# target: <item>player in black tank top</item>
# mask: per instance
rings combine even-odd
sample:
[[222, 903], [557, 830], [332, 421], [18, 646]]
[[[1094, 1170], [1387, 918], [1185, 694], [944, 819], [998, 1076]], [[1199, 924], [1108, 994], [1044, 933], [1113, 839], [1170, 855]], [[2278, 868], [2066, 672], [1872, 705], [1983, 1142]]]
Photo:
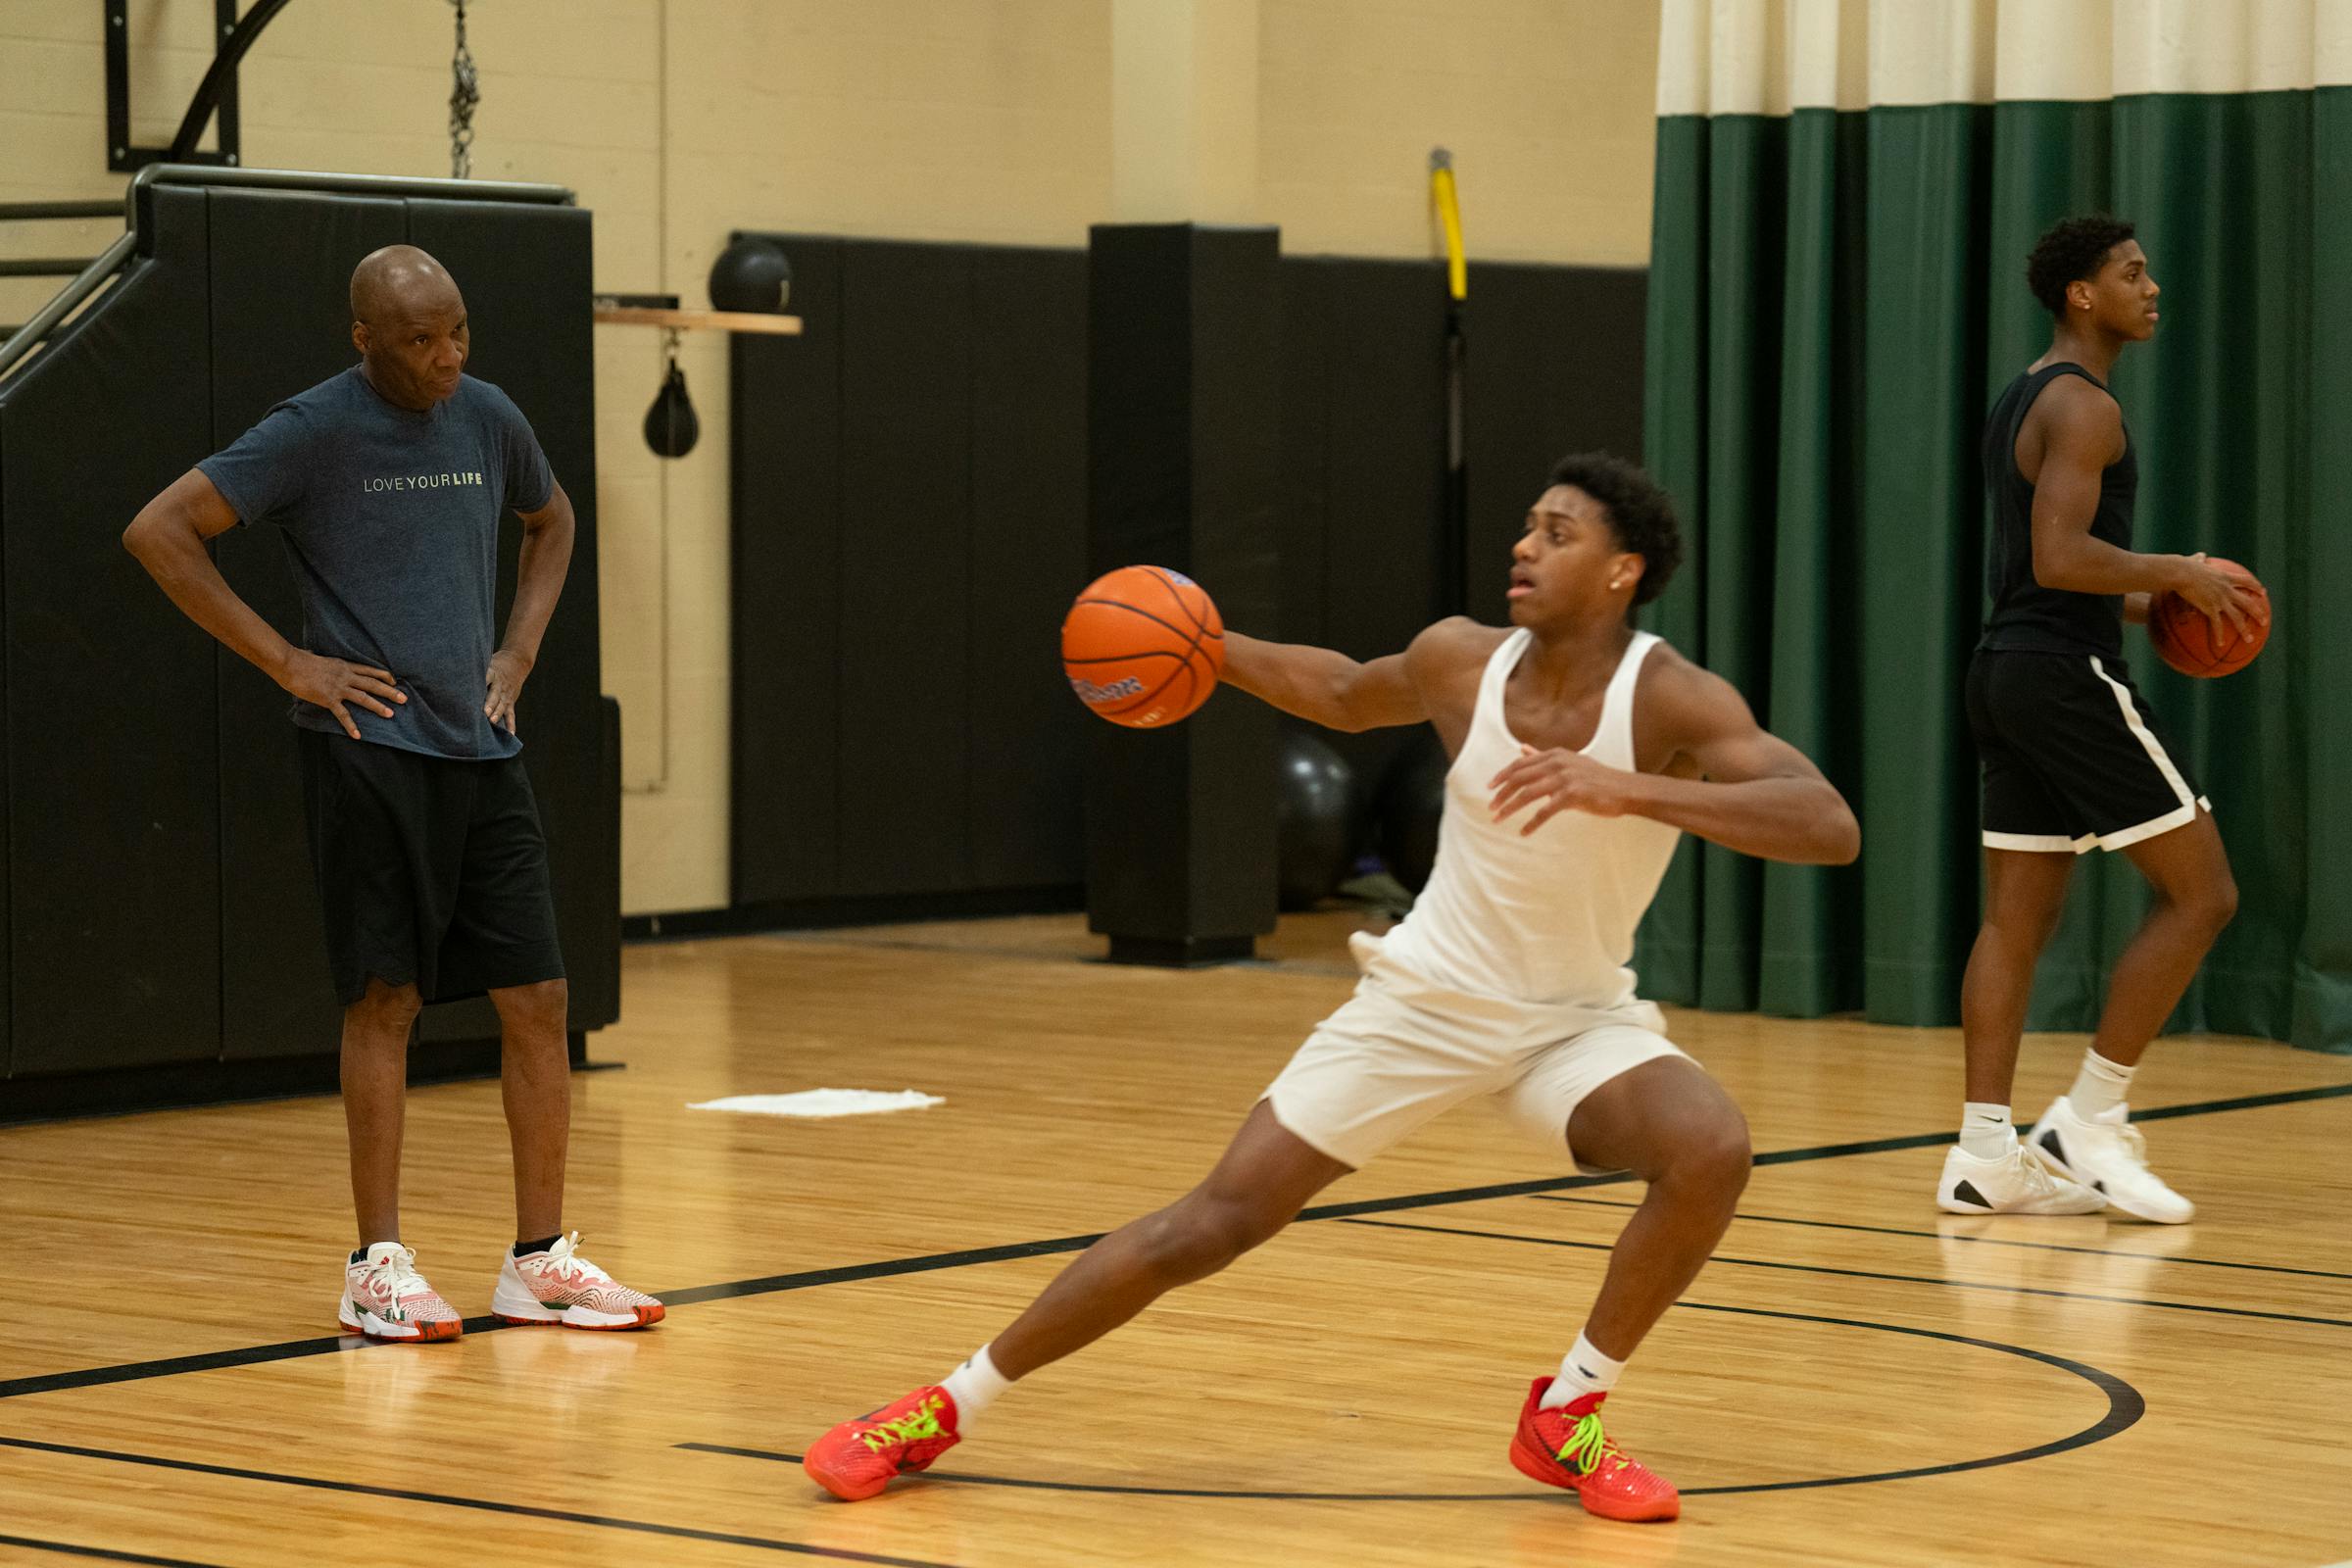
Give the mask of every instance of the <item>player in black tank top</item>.
[[[2133, 1069], [2235, 907], [2235, 886], [2209, 808], [2125, 667], [2123, 622], [2144, 622], [2153, 593], [2178, 592], [2198, 610], [2240, 625], [2266, 614], [2255, 593], [2195, 558], [2132, 552], [2137, 458], [2107, 377], [2124, 345], [2155, 335], [2157, 288], [2129, 223], [2078, 218], [2052, 227], [2028, 262], [2028, 281], [2055, 320], [2050, 350], [2007, 386], [1988, 414], [1982, 454], [1990, 513], [1986, 584], [1993, 608], [1968, 672], [1967, 710], [1984, 768], [1984, 921], [1971, 954], [1961, 996], [1968, 1075], [1962, 1136], [1945, 1160], [1936, 1201], [1950, 1212], [2081, 1213], [2110, 1205], [2145, 1219], [2178, 1224], [2194, 1209], [2149, 1170], [2124, 1101]], [[2020, 1144], [2009, 1118], [2012, 1078], [2036, 960], [2062, 912], [2076, 856], [2095, 848], [2126, 853], [2155, 892], [2146, 920], [2117, 961], [2101, 1021], [2075, 1082]]]
[[[1995, 403], [1985, 422], [1983, 465], [1991, 510], [1985, 589], [1993, 606], [1980, 648], [2086, 653], [2120, 661], [2125, 602], [2121, 594], [2094, 594], [2042, 585], [2034, 572], [2032, 524], [2034, 487], [2018, 468], [2015, 451], [2020, 430], [2037, 398], [2058, 376], [2078, 376], [2104, 393], [2106, 386], [2081, 365], [2061, 360], [2022, 372]], [[2089, 536], [2121, 551], [2131, 550], [2138, 474], [2136, 455], [2126, 424], [2122, 455], [2102, 471]]]

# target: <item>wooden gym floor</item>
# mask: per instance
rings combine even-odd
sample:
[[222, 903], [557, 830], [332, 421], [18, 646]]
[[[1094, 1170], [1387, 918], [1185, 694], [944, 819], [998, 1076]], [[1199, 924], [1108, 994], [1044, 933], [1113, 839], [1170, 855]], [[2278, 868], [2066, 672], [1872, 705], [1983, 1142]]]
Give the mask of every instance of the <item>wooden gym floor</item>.
[[[1573, 1181], [1480, 1106], [1454, 1113], [1341, 1187], [1290, 1235], [1008, 1396], [935, 1474], [858, 1506], [824, 1498], [790, 1460], [824, 1427], [943, 1375], [1016, 1311], [1088, 1237], [1173, 1197], [1200, 1174], [1298, 1039], [1348, 990], [1341, 912], [1290, 919], [1264, 964], [1187, 974], [1104, 966], [1074, 916], [644, 947], [627, 954], [627, 1023], [594, 1038], [592, 1054], [627, 1068], [577, 1077], [571, 1217], [590, 1255], [672, 1306], [651, 1334], [480, 1330], [439, 1347], [362, 1347], [331, 1333], [348, 1224], [339, 1106], [329, 1099], [0, 1129], [0, 1560], [222, 1564], [824, 1561], [919, 1564], [2255, 1564], [2312, 1568], [2352, 1556], [2352, 1061], [2232, 1039], [2162, 1042], [2138, 1096], [2158, 1166], [2202, 1206], [2194, 1226], [1938, 1217], [1929, 1198], [1959, 1092], [1952, 1033], [1680, 1013], [1673, 1027], [1748, 1109], [1762, 1162], [1718, 1257], [1642, 1350], [1612, 1405], [1612, 1431], [1686, 1490], [1679, 1525], [1610, 1526], [1514, 1473], [1503, 1457], [1517, 1403], [1572, 1338], [1635, 1186]], [[405, 1232], [428, 1276], [464, 1312], [483, 1313], [511, 1214], [498, 1089], [483, 1082], [413, 1094]], [[692, 1100], [816, 1087], [929, 1090], [948, 1102], [926, 1111], [814, 1122], [688, 1112]], [[2065, 1083], [2081, 1041], [2030, 1039], [2018, 1100], [2029, 1116]]]

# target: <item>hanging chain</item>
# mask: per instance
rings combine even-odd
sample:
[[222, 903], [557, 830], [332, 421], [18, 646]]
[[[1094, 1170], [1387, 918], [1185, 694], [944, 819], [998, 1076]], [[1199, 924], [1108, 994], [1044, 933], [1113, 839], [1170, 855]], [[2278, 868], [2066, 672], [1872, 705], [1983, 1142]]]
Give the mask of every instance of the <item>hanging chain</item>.
[[466, 29], [466, 0], [452, 0], [456, 10], [455, 53], [453, 59], [453, 88], [450, 100], [450, 122], [452, 178], [470, 178], [470, 149], [473, 138], [472, 117], [480, 99], [475, 64], [467, 46]]

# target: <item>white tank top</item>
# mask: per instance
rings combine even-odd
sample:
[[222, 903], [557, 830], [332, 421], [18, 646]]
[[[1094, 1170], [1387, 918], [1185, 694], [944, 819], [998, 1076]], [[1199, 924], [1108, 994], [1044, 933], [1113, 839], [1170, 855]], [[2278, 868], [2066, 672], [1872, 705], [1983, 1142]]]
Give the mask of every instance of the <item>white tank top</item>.
[[[1523, 627], [1504, 639], [1485, 667], [1467, 735], [1447, 774], [1439, 849], [1431, 880], [1408, 914], [1372, 953], [1446, 989], [1606, 1012], [1637, 1005], [1631, 958], [1637, 925], [1656, 893], [1681, 833], [1676, 828], [1644, 816], [1601, 817], [1566, 808], [1528, 837], [1521, 832], [1533, 805], [1498, 824], [1490, 810], [1491, 779], [1521, 752], [1505, 721], [1504, 684], [1533, 640]], [[1637, 631], [1607, 688], [1596, 732], [1582, 754], [1612, 768], [1636, 770], [1633, 719], [1635, 686], [1643, 661], [1660, 639]]]

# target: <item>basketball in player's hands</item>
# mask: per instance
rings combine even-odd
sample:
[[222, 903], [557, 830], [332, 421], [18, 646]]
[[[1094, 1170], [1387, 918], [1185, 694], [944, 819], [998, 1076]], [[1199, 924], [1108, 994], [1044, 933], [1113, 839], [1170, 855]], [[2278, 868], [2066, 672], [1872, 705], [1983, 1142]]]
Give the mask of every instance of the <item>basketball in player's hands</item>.
[[2219, 626], [2178, 594], [2168, 591], [2154, 595], [2149, 607], [2148, 631], [2155, 650], [2167, 664], [2183, 674], [2203, 678], [2231, 674], [2249, 664], [2266, 644], [2271, 624], [2268, 593], [2245, 567], [2221, 558], [2207, 557], [2204, 564], [2252, 586], [2261, 599], [2261, 612], [2251, 617], [2245, 633], [2225, 620]]
[[1075, 693], [1092, 710], [1114, 723], [1142, 728], [1169, 725], [1193, 713], [1215, 689], [1224, 662], [1223, 625], [1215, 606], [1200, 586], [1179, 573], [1158, 566], [1137, 565], [1115, 569], [1093, 582], [1078, 596], [1061, 627], [1061, 649], [1066, 674]]

